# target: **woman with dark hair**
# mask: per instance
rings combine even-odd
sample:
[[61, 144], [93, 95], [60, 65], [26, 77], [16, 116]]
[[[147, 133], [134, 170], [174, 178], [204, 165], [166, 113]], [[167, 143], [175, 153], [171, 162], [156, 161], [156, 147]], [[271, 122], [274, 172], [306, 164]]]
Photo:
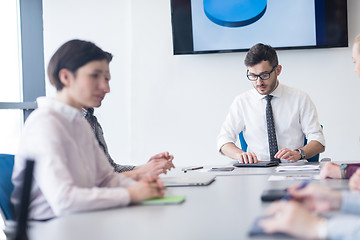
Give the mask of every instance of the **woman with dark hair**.
[[82, 115], [82, 108], [99, 107], [106, 94], [110, 91], [109, 85], [110, 75], [109, 64], [113, 56], [90, 42], [79, 40], [71, 40], [62, 45], [51, 58], [48, 67], [48, 74], [51, 84], [57, 88], [56, 98], [43, 97], [37, 98], [38, 108], [28, 118], [24, 127], [18, 152], [16, 156], [13, 174], [14, 191], [12, 197], [12, 201], [15, 206], [20, 203], [21, 183], [24, 174], [25, 160], [30, 158], [35, 160], [35, 166], [33, 184], [29, 209], [29, 218], [39, 220], [48, 219], [76, 212], [87, 211], [128, 205], [131, 202], [138, 202], [146, 199], [163, 196], [163, 186], [159, 179], [149, 177], [137, 182], [120, 174], [115, 173], [95, 138], [90, 126]]

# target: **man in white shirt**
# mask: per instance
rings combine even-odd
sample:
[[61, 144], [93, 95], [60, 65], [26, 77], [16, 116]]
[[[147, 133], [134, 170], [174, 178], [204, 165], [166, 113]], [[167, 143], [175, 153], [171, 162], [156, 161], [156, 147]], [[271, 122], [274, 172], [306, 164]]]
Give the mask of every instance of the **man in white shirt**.
[[[315, 106], [307, 94], [299, 90], [280, 84], [278, 78], [282, 70], [282, 66], [278, 64], [278, 58], [275, 50], [270, 46], [259, 43], [253, 46], [248, 52], [245, 59], [245, 64], [247, 67], [247, 77], [253, 84], [254, 88], [236, 97], [223, 124], [217, 140], [217, 145], [218, 149], [221, 153], [242, 163], [255, 163], [261, 160], [267, 160], [282, 159], [295, 162], [301, 159], [307, 159], [325, 150], [325, 141]], [[275, 154], [270, 154], [270, 149], [268, 139], [270, 135], [268, 135], [267, 106], [266, 95], [271, 95], [270, 99], [271, 103], [273, 123], [275, 130], [275, 146], [277, 142]], [[235, 144], [241, 130], [248, 145], [247, 153], [235, 145]], [[304, 147], [304, 135], [308, 142]]]

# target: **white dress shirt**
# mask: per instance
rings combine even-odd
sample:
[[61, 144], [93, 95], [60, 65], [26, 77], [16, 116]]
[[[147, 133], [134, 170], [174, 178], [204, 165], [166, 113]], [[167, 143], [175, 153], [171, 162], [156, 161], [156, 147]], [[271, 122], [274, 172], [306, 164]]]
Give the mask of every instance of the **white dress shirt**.
[[14, 186], [12, 201], [15, 207], [19, 205], [23, 178], [26, 159], [35, 159], [33, 186], [31, 192], [31, 201], [29, 209], [29, 218], [38, 220], [51, 218], [71, 213], [128, 205], [130, 201], [129, 192], [124, 188], [137, 182], [120, 174], [114, 172], [104, 153], [100, 148], [88, 123], [83, 117], [80, 111], [68, 105], [50, 98], [42, 97], [37, 99], [38, 107], [27, 119], [23, 131], [18, 154], [16, 156], [12, 179]]
[[[321, 126], [318, 121], [318, 116], [315, 106], [307, 94], [299, 90], [281, 84], [270, 94], [274, 96], [271, 101], [275, 125], [278, 146], [279, 150], [283, 148], [287, 148], [293, 150], [304, 146], [304, 134], [309, 142], [315, 140], [325, 146], [325, 141]], [[231, 106], [229, 112], [218, 136], [217, 141], [217, 147], [219, 151], [224, 144], [231, 142], [235, 144], [239, 134], [242, 130], [248, 146], [247, 152], [254, 152], [259, 160], [270, 160], [266, 119], [266, 103], [265, 96], [258, 93], [255, 89], [252, 89], [236, 97]]]

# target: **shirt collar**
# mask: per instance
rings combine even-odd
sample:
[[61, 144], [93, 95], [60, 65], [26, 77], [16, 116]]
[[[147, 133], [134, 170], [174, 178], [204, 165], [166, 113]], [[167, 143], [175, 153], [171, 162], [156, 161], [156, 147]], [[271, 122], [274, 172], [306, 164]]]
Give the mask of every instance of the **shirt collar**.
[[44, 97], [38, 97], [37, 100], [38, 108], [50, 108], [59, 113], [63, 116], [70, 121], [72, 121], [74, 120], [76, 116], [81, 116], [81, 112], [77, 109], [71, 106], [59, 101], [54, 98]]
[[[271, 95], [277, 98], [280, 98], [282, 94], [283, 90], [283, 85], [279, 83], [275, 90], [269, 95]], [[266, 95], [259, 94], [256, 89], [252, 89], [255, 91], [256, 97], [259, 100], [264, 99]]]
[[93, 115], [94, 111], [94, 108], [89, 108], [85, 109], [87, 108], [82, 108], [83, 117], [86, 117], [88, 115]]

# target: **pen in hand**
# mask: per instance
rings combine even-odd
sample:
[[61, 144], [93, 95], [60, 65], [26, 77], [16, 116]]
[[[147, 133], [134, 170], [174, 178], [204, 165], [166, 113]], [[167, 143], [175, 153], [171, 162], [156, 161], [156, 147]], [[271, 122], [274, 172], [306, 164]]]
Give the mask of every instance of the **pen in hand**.
[[[305, 181], [303, 182], [295, 189], [300, 190], [304, 188], [308, 185], [310, 181]], [[285, 196], [280, 199], [283, 201], [288, 201], [292, 199], [292, 196], [290, 194], [286, 194]]]

